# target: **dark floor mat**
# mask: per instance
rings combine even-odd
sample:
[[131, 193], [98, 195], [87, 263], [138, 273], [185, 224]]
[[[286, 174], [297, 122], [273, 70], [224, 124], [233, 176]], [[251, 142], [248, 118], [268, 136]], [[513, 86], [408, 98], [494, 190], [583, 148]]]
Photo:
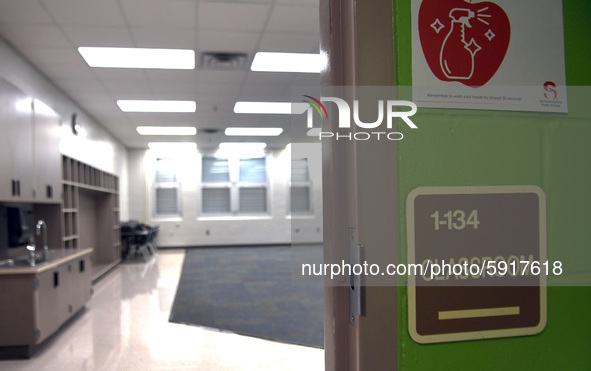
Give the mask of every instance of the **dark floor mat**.
[[170, 320], [172, 322], [203, 326], [255, 337], [290, 343], [323, 348], [323, 296], [322, 277], [300, 277], [301, 263], [322, 263], [322, 246], [314, 246], [276, 247], [196, 248], [187, 250]]

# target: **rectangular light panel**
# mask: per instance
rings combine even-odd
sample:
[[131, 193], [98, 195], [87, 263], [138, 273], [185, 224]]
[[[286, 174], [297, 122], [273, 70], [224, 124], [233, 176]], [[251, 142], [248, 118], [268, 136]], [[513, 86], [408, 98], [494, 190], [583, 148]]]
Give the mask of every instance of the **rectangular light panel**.
[[322, 65], [320, 54], [296, 53], [259, 52], [257, 52], [253, 60], [251, 67], [251, 71], [276, 72], [288, 72], [311, 73], [320, 73]]
[[140, 135], [172, 135], [189, 136], [196, 135], [197, 131], [196, 127], [171, 127], [149, 126], [138, 126], [136, 129]]
[[195, 69], [195, 51], [186, 49], [159, 49], [137, 48], [88, 47], [79, 47], [79, 52], [90, 67], [113, 68], [139, 68], [162, 69]]
[[195, 150], [197, 147], [196, 143], [192, 142], [149, 142], [148, 147], [152, 150], [166, 152], [181, 152], [191, 150]]
[[279, 136], [283, 132], [283, 128], [272, 128], [250, 127], [229, 127], [225, 129], [225, 135], [230, 136]]
[[267, 144], [262, 142], [223, 142], [219, 144], [219, 149], [223, 150], [242, 151], [248, 150], [251, 151], [262, 150], [266, 148]]
[[254, 102], [240, 101], [235, 103], [234, 110], [235, 113], [253, 114], [300, 114], [306, 111], [306, 109], [310, 106], [306, 103], [278, 102]]
[[196, 101], [183, 101], [161, 100], [118, 100], [117, 104], [123, 112], [196, 112]]

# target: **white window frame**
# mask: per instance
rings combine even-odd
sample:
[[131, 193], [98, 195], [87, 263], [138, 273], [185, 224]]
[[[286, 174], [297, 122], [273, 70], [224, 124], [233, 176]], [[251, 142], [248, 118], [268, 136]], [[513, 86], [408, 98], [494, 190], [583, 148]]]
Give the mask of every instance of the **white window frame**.
[[[222, 157], [218, 157], [214, 154], [206, 154], [202, 155], [201, 164], [201, 170], [199, 196], [200, 203], [199, 208], [199, 212], [200, 216], [208, 218], [223, 217], [234, 217], [238, 218], [245, 217], [268, 217], [271, 213], [271, 192], [269, 170], [269, 157], [266, 152], [263, 156], [257, 157], [230, 155]], [[203, 190], [208, 188], [211, 189], [230, 189], [230, 209], [228, 213], [204, 212]], [[240, 190], [247, 188], [265, 188], [265, 206], [266, 210], [261, 212], [244, 212], [240, 211]], [[203, 173], [204, 169], [203, 164], [205, 158], [216, 158], [228, 160], [229, 178], [229, 182], [207, 182], [203, 180]], [[265, 182], [248, 182], [240, 181], [240, 161], [253, 158], [264, 158], [265, 162]]]

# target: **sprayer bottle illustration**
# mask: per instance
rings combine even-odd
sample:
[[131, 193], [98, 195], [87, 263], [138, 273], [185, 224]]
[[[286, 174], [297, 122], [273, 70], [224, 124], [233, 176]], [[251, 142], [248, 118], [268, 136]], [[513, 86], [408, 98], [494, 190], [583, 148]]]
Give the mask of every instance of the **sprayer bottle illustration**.
[[475, 13], [469, 9], [461, 8], [455, 8], [450, 11], [449, 16], [451, 20], [451, 27], [442, 45], [440, 55], [440, 63], [441, 69], [445, 76], [450, 79], [469, 79], [473, 77], [475, 63], [474, 59], [477, 52], [482, 49], [473, 38], [469, 41], [466, 40], [466, 27], [471, 28], [470, 19], [475, 18]]

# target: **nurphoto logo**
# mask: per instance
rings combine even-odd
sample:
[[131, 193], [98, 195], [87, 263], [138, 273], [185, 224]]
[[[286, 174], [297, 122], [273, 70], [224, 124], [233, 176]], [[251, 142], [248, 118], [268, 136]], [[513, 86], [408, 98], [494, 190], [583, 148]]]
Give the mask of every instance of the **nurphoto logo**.
[[[419, 129], [410, 118], [417, 112], [417, 107], [415, 103], [409, 101], [397, 100], [377, 100], [377, 119], [372, 122], [365, 122], [361, 120], [359, 110], [359, 100], [353, 100], [353, 115], [351, 115], [351, 106], [344, 99], [335, 97], [320, 97], [320, 100], [309, 95], [302, 95], [309, 99], [302, 100], [311, 106], [305, 111], [307, 114], [307, 126], [310, 130], [314, 128], [314, 109], [322, 119], [328, 119], [328, 112], [323, 102], [331, 102], [335, 104], [338, 112], [338, 129], [351, 129], [351, 116], [356, 126], [362, 129], [377, 129], [382, 125], [385, 117], [387, 131], [361, 131], [345, 133], [340, 132], [320, 131], [317, 134], [320, 141], [324, 138], [333, 138], [337, 140], [355, 140], [364, 141], [372, 139], [400, 140], [404, 137], [402, 133], [393, 131], [393, 122], [394, 118], [400, 118], [412, 129]], [[395, 107], [407, 107], [411, 109], [407, 111], [398, 111]]]

